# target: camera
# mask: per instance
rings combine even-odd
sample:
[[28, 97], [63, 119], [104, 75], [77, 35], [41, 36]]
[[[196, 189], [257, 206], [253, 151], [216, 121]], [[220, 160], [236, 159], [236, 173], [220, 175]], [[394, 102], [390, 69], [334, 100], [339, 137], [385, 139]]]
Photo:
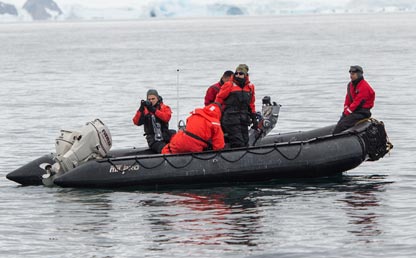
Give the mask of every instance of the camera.
[[152, 106], [152, 103], [148, 100], [145, 101], [145, 106]]

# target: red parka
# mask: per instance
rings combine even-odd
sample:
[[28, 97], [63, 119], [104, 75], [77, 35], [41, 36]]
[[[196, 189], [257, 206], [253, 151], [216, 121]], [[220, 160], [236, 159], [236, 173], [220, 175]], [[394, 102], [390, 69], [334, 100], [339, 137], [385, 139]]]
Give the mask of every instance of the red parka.
[[207, 89], [204, 101], [205, 106], [206, 106], [214, 102], [216, 97], [216, 96], [220, 90], [223, 84], [222, 85], [221, 81], [220, 81], [212, 85]]
[[368, 82], [363, 79], [361, 79], [356, 86], [351, 82], [348, 84], [346, 97], [345, 97], [343, 114], [347, 116], [355, 111], [360, 108], [370, 109], [374, 106], [375, 96], [375, 92], [368, 83]]
[[156, 120], [161, 126], [161, 130], [164, 141], [168, 142], [170, 138], [169, 125], [168, 123], [171, 118], [172, 112], [170, 107], [160, 102], [155, 105], [156, 110], [154, 113], [150, 112], [146, 106], [143, 111], [138, 110], [132, 120], [134, 124], [138, 126], [142, 125], [144, 126], [144, 130], [148, 144], [152, 146], [155, 141], [154, 137], [155, 133], [152, 121], [152, 115], [154, 114]]
[[194, 152], [200, 152], [208, 148], [207, 142], [210, 142], [213, 150], [223, 149], [225, 144], [224, 139], [224, 135], [220, 125], [221, 111], [218, 105], [214, 104], [211, 104], [203, 108], [199, 108], [192, 112], [190, 117], [188, 117], [185, 131], [180, 131], [173, 136], [169, 144], [166, 145], [162, 150], [162, 154], [168, 154]]
[[[241, 87], [237, 85], [234, 81], [234, 76], [232, 76], [230, 80], [223, 85], [220, 90], [216, 97], [215, 102], [217, 102], [223, 105], [223, 110], [227, 109], [226, 104], [227, 106], [227, 102], [226, 100], [232, 95], [247, 95], [251, 97], [248, 101], [248, 105], [250, 110], [247, 110], [251, 113], [256, 113], [255, 106], [255, 88], [254, 84], [251, 83], [248, 75], [246, 75], [246, 81], [244, 87]], [[239, 106], [241, 106], [240, 103], [235, 103]], [[236, 98], [240, 99], [240, 97]]]
[[[172, 112], [170, 107], [162, 103], [160, 103], [154, 114], [156, 117], [157, 118], [161, 120], [162, 122], [167, 123], [169, 122], [171, 118]], [[145, 116], [150, 113], [146, 107], [143, 112], [140, 112], [138, 109], [132, 120], [134, 124], [139, 126], [143, 124], [144, 123], [143, 119], [141, 122], [142, 114]]]

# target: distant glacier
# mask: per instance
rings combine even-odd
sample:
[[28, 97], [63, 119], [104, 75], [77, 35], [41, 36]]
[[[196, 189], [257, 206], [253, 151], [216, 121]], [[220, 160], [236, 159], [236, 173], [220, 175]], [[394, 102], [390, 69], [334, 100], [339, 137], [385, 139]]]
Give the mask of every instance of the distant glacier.
[[141, 19], [155, 17], [200, 17], [242, 15], [252, 16], [269, 15], [311, 14], [320, 13], [366, 13], [389, 12], [416, 12], [416, 0], [410, 0], [260, 0], [162, 0], [48, 0], [0, 0], [0, 21], [60, 20], [101, 20], [124, 19]]

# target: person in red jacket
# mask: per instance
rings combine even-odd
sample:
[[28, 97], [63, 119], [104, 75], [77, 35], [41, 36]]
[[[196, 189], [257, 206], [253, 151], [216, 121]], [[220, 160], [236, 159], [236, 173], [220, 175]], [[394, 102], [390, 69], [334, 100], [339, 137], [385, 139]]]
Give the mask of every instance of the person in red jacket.
[[228, 82], [233, 74], [233, 72], [229, 70], [228, 70], [226, 71], [225, 71], [220, 80], [220, 81], [212, 85], [207, 89], [204, 101], [205, 106], [206, 106], [214, 102], [216, 97], [222, 86], [225, 82]]
[[172, 138], [170, 142], [162, 150], [162, 154], [188, 153], [189, 152], [201, 152], [205, 150], [219, 150], [224, 148], [224, 135], [220, 124], [221, 114], [221, 108], [218, 103], [214, 103], [202, 108], [198, 108], [191, 112], [191, 116], [187, 118], [186, 129], [178, 131]]
[[258, 129], [258, 124], [255, 107], [255, 86], [250, 81], [248, 73], [249, 67], [245, 64], [240, 64], [236, 69], [235, 73], [228, 82], [227, 82], [221, 87], [220, 91], [217, 95], [215, 101], [220, 103], [223, 107], [223, 111], [221, 123], [226, 138], [226, 142], [228, 142], [231, 148], [236, 147], [243, 147], [248, 146], [249, 138], [249, 132], [248, 127], [251, 123], [253, 129]]
[[375, 99], [375, 92], [366, 80], [364, 80], [363, 74], [363, 70], [361, 66], [355, 65], [356, 66], [351, 66], [349, 71], [351, 80], [347, 86], [347, 92], [344, 103], [344, 109], [341, 117], [333, 131], [334, 134], [341, 132], [355, 125], [359, 121], [366, 118], [370, 118], [371, 114], [370, 110], [373, 108]]
[[147, 93], [147, 100], [141, 100], [141, 104], [135, 115], [132, 120], [135, 125], [139, 126], [144, 125], [144, 130], [147, 142], [150, 149], [157, 153], [160, 153], [162, 149], [169, 141], [171, 137], [171, 133], [169, 130], [169, 122], [171, 118], [172, 112], [170, 107], [164, 104], [162, 98], [155, 89], [150, 89]]

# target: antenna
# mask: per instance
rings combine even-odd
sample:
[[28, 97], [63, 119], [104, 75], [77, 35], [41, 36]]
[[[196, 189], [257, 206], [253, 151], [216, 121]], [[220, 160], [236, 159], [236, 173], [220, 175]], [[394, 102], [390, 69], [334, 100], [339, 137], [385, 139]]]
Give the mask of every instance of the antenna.
[[180, 112], [179, 109], [180, 111], [179, 106], [179, 76], [180, 72], [179, 74], [180, 71], [178, 67], [177, 72], [177, 86], [176, 84], [177, 92], [177, 125], [179, 122], [179, 114]]

